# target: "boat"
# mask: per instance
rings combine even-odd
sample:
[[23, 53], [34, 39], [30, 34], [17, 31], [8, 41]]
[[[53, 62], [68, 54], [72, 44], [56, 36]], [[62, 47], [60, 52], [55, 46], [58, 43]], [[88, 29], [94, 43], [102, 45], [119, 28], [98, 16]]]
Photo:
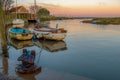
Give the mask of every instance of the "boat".
[[28, 30], [21, 28], [10, 28], [9, 30], [9, 34], [10, 38], [16, 39], [19, 40], [28, 40], [32, 39], [32, 38], [34, 34], [29, 30]]
[[16, 1], [16, 17], [12, 22], [13, 25], [16, 24], [14, 25], [19, 24], [24, 24], [24, 20], [20, 19], [17, 19], [17, 0]]
[[47, 51], [50, 52], [55, 52], [67, 50], [67, 46], [65, 42], [63, 41], [59, 41], [45, 40], [46, 41], [42, 40], [38, 40], [34, 43], [37, 47], [42, 48]]
[[14, 19], [12, 22], [13, 25], [17, 25], [22, 24], [24, 25], [24, 21], [21, 19]]
[[17, 60], [22, 62], [22, 64], [20, 64], [16, 67], [16, 71], [19, 73], [24, 74], [31, 74], [36, 72], [40, 72], [41, 71], [41, 67], [37, 66], [34, 62], [35, 60], [36, 52], [34, 50], [30, 51], [26, 50], [28, 49], [23, 49], [23, 53], [20, 57], [19, 56]]
[[37, 18], [36, 13], [37, 13], [36, 10], [36, 0], [34, 0], [34, 15], [33, 13], [34, 17], [30, 17], [32, 18], [28, 19], [28, 23], [38, 23], [39, 22], [39, 18]]
[[37, 23], [38, 22], [37, 19], [33, 18], [29, 19], [28, 18], [28, 23]]
[[24, 24], [13, 24], [12, 27], [15, 28], [23, 28]]
[[33, 29], [33, 31], [37, 38], [40, 38], [38, 39], [42, 38], [50, 40], [54, 40], [58, 41], [62, 40], [66, 37], [67, 31], [63, 28], [51, 28], [43, 27], [39, 28], [41, 27], [37, 28], [37, 27]]
[[21, 74], [28, 74], [37, 73], [41, 72], [41, 67], [39, 67], [35, 66], [34, 68], [30, 70], [29, 69], [25, 69], [24, 70], [23, 65], [19, 65], [18, 67], [20, 67], [16, 69], [16, 73], [17, 72]]

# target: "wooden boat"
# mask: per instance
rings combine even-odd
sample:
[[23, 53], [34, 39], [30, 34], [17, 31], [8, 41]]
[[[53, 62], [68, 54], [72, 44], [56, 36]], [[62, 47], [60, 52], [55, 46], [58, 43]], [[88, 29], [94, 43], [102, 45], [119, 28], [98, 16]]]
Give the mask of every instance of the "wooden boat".
[[35, 45], [46, 50], [50, 52], [56, 52], [60, 51], [67, 50], [67, 46], [65, 42], [63, 41], [59, 41], [45, 40], [46, 41], [42, 40], [37, 40], [35, 43]]
[[32, 19], [28, 19], [28, 23], [37, 23], [38, 21], [34, 18], [30, 18]]
[[28, 40], [32, 39], [33, 35], [34, 35], [30, 30], [26, 30], [22, 28], [10, 28], [9, 31], [9, 36], [14, 39], [21, 40]]
[[28, 23], [38, 23], [39, 22], [39, 18], [37, 18], [36, 13], [37, 15], [36, 6], [36, 0], [34, 0], [34, 10], [33, 14], [34, 12], [34, 17], [30, 17], [32, 18], [28, 19]]
[[33, 31], [37, 37], [38, 38], [42, 38], [46, 39], [60, 41], [58, 40], [63, 40], [66, 36], [67, 31], [62, 28], [56, 29], [58, 28], [34, 28]]
[[21, 64], [16, 67], [16, 71], [19, 73], [24, 74], [31, 74], [36, 72], [40, 72], [41, 71], [41, 67], [36, 66], [34, 62], [36, 54], [34, 50], [30, 51], [32, 52], [28, 51], [26, 50], [28, 49], [23, 49], [23, 53], [20, 57], [19, 56], [17, 60], [20, 61], [22, 61], [22, 64]]
[[21, 74], [29, 74], [41, 72], [41, 67], [33, 66], [35, 67], [31, 69], [27, 68], [24, 68], [22, 64], [20, 65], [18, 65], [16, 69], [17, 72]]

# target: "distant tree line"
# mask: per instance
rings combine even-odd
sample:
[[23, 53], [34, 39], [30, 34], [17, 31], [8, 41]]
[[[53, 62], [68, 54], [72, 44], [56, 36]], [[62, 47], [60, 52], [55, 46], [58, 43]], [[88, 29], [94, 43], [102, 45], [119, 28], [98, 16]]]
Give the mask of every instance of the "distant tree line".
[[40, 8], [42, 9], [39, 9], [38, 13], [37, 11], [38, 16], [49, 16], [50, 15], [50, 11], [45, 8]]
[[38, 5], [34, 6], [30, 6], [29, 9], [31, 13], [33, 13], [38, 14], [36, 15], [40, 17], [41, 16], [50, 16], [50, 11], [48, 9], [44, 8], [43, 8], [40, 6], [36, 6]]

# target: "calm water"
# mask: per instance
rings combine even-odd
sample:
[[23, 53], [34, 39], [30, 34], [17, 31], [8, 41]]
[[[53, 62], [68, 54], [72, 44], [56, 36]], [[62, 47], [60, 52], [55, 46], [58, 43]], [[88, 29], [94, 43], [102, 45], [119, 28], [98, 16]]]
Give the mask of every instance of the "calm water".
[[[63, 40], [65, 41], [56, 42], [52, 41], [45, 41], [41, 40], [34, 43], [31, 41], [24, 41], [20, 42], [13, 40], [11, 41], [11, 45], [8, 51], [9, 53], [9, 58], [3, 58], [1, 55], [0, 60], [0, 71], [7, 75], [19, 77], [19, 78], [27, 80], [120, 80], [120, 35], [120, 25], [98, 25], [81, 23], [81, 20], [65, 20], [61, 21], [50, 21], [49, 24], [50, 27], [55, 27], [55, 23], [59, 23], [59, 27], [64, 28], [68, 30], [67, 38]], [[17, 59], [21, 54], [22, 52], [23, 46], [30, 46], [28, 47], [23, 47], [29, 50], [36, 50], [37, 56], [35, 61], [37, 65], [41, 66], [41, 72], [36, 74], [28, 75], [22, 75], [15, 72], [15, 68], [20, 62], [17, 61]]]

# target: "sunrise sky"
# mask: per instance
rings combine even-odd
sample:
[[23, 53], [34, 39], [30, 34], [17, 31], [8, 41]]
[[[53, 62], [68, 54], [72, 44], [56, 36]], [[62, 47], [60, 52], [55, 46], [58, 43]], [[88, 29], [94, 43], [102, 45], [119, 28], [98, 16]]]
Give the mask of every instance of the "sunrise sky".
[[[50, 10], [51, 14], [52, 15], [65, 16], [69, 16], [84, 17], [94, 17], [92, 16], [99, 17], [120, 17], [120, 0], [36, 0], [37, 4], [38, 5], [42, 6]], [[33, 2], [34, 4], [34, 0], [17, 0], [19, 4], [22, 4], [26, 6], [28, 5], [32, 5]]]

